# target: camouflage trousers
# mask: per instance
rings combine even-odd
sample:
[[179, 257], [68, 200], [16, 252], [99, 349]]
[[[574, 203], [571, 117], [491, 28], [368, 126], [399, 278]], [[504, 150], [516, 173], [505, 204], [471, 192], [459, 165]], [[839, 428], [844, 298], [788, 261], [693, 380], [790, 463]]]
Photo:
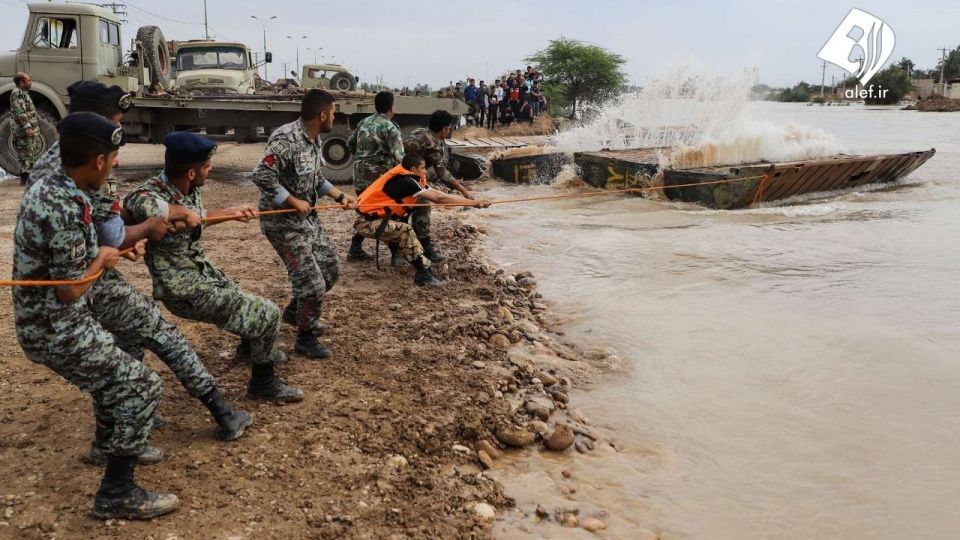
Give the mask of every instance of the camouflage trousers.
[[164, 304], [175, 316], [212, 324], [237, 336], [250, 344], [250, 361], [255, 364], [269, 364], [280, 360], [280, 353], [278, 348], [280, 312], [276, 304], [264, 298], [243, 291], [233, 281], [229, 281], [221, 287], [210, 286], [198, 287], [194, 293], [188, 297], [168, 298], [162, 300]]
[[372, 166], [359, 162], [354, 162], [353, 184], [355, 191], [357, 197], [368, 187], [372, 184], [390, 169], [390, 167], [385, 168], [376, 165]]
[[315, 218], [308, 218], [306, 227], [293, 229], [262, 227], [263, 232], [284, 263], [292, 290], [293, 298], [287, 309], [295, 312], [298, 330], [320, 333], [322, 329], [321, 317], [325, 294], [334, 287], [339, 278], [341, 268], [335, 245], [332, 240]]
[[36, 162], [41, 156], [44, 150], [43, 145], [43, 140], [37, 131], [31, 138], [24, 132], [17, 131], [13, 137], [13, 143], [18, 159], [20, 170], [20, 174], [28, 173], [33, 167]]
[[[418, 238], [422, 239], [430, 236], [431, 212], [431, 207], [427, 206], [413, 208], [411, 212], [411, 224]], [[422, 199], [418, 201], [419, 203], [427, 202]]]
[[379, 232], [379, 240], [386, 243], [398, 243], [398, 253], [406, 260], [411, 263], [420, 260], [425, 268], [430, 266], [430, 261], [424, 255], [423, 248], [412, 226], [404, 221], [388, 220], [384, 226], [382, 218], [370, 220], [363, 216], [357, 216], [354, 226], [355, 231], [364, 237], [376, 239]]
[[145, 365], [117, 347], [112, 337], [95, 319], [86, 302], [82, 299], [54, 315], [51, 321], [52, 331], [45, 343], [45, 352], [29, 354], [31, 360], [43, 364], [83, 391], [91, 395], [101, 446], [108, 455], [135, 456], [140, 454], [147, 444], [152, 427], [152, 419], [162, 397], [162, 385], [160, 377]]
[[147, 297], [134, 288], [120, 273], [114, 270], [107, 270], [87, 293], [91, 301], [91, 309], [98, 322], [113, 335], [117, 346], [135, 359], [143, 361], [144, 349], [152, 350], [163, 363], [167, 365], [190, 395], [196, 398], [202, 397], [216, 387], [216, 383], [182, 333], [172, 324], [163, 317], [158, 307]]

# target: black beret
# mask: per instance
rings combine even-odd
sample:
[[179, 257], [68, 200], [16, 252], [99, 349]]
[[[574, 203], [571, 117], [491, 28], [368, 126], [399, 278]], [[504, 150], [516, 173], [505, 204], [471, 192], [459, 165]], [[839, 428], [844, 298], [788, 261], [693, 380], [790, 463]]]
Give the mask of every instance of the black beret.
[[58, 125], [58, 131], [61, 137], [77, 137], [84, 138], [101, 143], [115, 150], [124, 144], [123, 129], [101, 115], [90, 112], [78, 112], [67, 115]]
[[188, 164], [203, 163], [210, 159], [215, 152], [217, 147], [215, 142], [207, 138], [197, 134], [189, 132], [172, 132], [165, 136], [163, 143], [166, 147], [166, 158], [175, 163]]
[[123, 113], [133, 106], [132, 95], [124, 91], [118, 86], [108, 87], [101, 83], [95, 81], [81, 80], [69, 86], [68, 91], [71, 101], [71, 109], [81, 108], [95, 104], [107, 107]]

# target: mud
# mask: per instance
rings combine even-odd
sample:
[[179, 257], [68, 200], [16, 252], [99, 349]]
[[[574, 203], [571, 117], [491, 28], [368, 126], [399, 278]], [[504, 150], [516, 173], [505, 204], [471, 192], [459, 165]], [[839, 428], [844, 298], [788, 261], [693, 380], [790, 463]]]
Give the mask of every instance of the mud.
[[[413, 287], [412, 269], [344, 262], [341, 280], [328, 297], [326, 342], [335, 352], [330, 361], [311, 361], [293, 353], [294, 330], [284, 325], [280, 342], [290, 359], [278, 369], [285, 379], [308, 393], [305, 403], [282, 407], [255, 403], [244, 399], [248, 368], [231, 361], [237, 338], [214, 327], [166, 315], [186, 334], [230, 401], [254, 414], [255, 424], [239, 442], [219, 443], [207, 412], [181, 388], [167, 369], [149, 353], [146, 362], [163, 376], [165, 391], [160, 410], [169, 425], [154, 432], [151, 442], [167, 452], [162, 464], [137, 468], [138, 479], [145, 487], [178, 493], [183, 505], [177, 513], [148, 523], [116, 521], [100, 522], [87, 516], [102, 470], [80, 462], [94, 430], [88, 397], [42, 366], [30, 363], [22, 354], [14, 336], [12, 302], [8, 290], [0, 295], [0, 386], [0, 538], [404, 538], [409, 537], [486, 538], [513, 502], [484, 468], [510, 450], [495, 434], [525, 433], [523, 445], [565, 446], [571, 431], [564, 429], [554, 438], [556, 423], [570, 424], [576, 436], [567, 453], [588, 452], [598, 437], [570, 416], [567, 402], [573, 381], [590, 373], [589, 361], [561, 337], [531, 274], [506, 275], [486, 260], [482, 247], [483, 227], [477, 216], [460, 210], [435, 212], [437, 246], [450, 258], [437, 269], [448, 282], [438, 291]], [[254, 223], [217, 225], [205, 231], [204, 242], [208, 255], [244, 288], [284, 306], [290, 290], [280, 261]], [[0, 183], [0, 254], [0, 274], [9, 275], [13, 227], [21, 189], [12, 181]], [[208, 209], [257, 200], [256, 189], [215, 171], [204, 195]], [[353, 214], [338, 211], [322, 216], [345, 257]], [[150, 277], [143, 263], [121, 262], [121, 270], [142, 291], [150, 291]], [[138, 153], [153, 154], [156, 146], [125, 149], [125, 162], [148, 168], [150, 162], [130, 159]], [[534, 508], [512, 509], [510, 515], [533, 516]]]

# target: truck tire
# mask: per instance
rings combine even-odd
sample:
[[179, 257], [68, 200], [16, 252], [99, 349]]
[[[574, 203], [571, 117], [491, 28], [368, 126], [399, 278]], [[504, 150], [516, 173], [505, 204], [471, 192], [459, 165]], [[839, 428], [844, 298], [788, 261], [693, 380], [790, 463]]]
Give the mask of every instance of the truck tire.
[[136, 39], [142, 43], [144, 56], [144, 61], [149, 73], [152, 85], [155, 85], [164, 90], [169, 89], [170, 83], [171, 61], [168, 48], [162, 32], [158, 26], [146, 26], [138, 29]]
[[[13, 141], [13, 135], [15, 127], [15, 120], [11, 111], [7, 111], [0, 116], [0, 141], [4, 141], [0, 145], [0, 168], [11, 174], [20, 175], [19, 164]], [[38, 157], [44, 153], [58, 138], [56, 126], [57, 120], [47, 111], [37, 109], [40, 127], [40, 135], [43, 141], [42, 150], [38, 153]]]
[[321, 154], [325, 164], [322, 170], [324, 178], [335, 184], [345, 184], [351, 181], [353, 174], [353, 156], [346, 145], [351, 132], [347, 124], [335, 124], [333, 131], [323, 138], [321, 145]]
[[345, 72], [335, 73], [330, 82], [332, 89], [340, 91], [352, 91], [356, 89], [356, 79], [350, 74]]
[[233, 140], [238, 143], [246, 143], [253, 142], [253, 131], [250, 127], [246, 126], [235, 126], [234, 131]]

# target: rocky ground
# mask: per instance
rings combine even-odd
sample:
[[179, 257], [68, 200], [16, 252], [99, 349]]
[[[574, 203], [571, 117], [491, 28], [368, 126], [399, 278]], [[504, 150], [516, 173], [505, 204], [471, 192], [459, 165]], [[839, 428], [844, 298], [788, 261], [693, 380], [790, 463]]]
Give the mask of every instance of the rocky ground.
[[[162, 464], [137, 469], [142, 485], [179, 494], [183, 507], [175, 514], [152, 522], [96, 521], [87, 516], [101, 471], [80, 461], [94, 430], [88, 398], [51, 372], [24, 359], [16, 342], [10, 293], [0, 292], [0, 379], [0, 538], [406, 538], [410, 537], [483, 538], [491, 535], [491, 524], [514, 504], [484, 470], [512, 448], [539, 447], [546, 452], [589, 452], [599, 441], [567, 398], [573, 381], [589, 370], [589, 362], [557, 332], [530, 273], [505, 274], [484, 259], [481, 244], [484, 229], [475, 212], [435, 212], [438, 244], [450, 259], [438, 269], [448, 284], [437, 291], [413, 287], [411, 268], [378, 270], [373, 263], [344, 263], [341, 280], [328, 297], [326, 341], [336, 353], [330, 361], [311, 361], [293, 353], [294, 330], [284, 325], [281, 342], [290, 359], [278, 369], [285, 378], [308, 393], [304, 403], [284, 407], [254, 403], [243, 398], [249, 368], [231, 361], [237, 338], [214, 327], [168, 316], [184, 331], [231, 401], [254, 414], [255, 424], [241, 440], [227, 444], [215, 440], [212, 421], [199, 403], [190, 399], [165, 367], [149, 353], [147, 362], [163, 376], [166, 391], [160, 410], [170, 425], [155, 432], [151, 442], [167, 452]], [[290, 293], [283, 267], [256, 224], [225, 223], [206, 230], [203, 240], [209, 256], [244, 288], [284, 306]], [[21, 189], [12, 181], [0, 183], [0, 254], [0, 274], [9, 276], [13, 226]], [[256, 188], [215, 175], [204, 196], [208, 209], [257, 200]], [[563, 508], [523, 508], [530, 520], [600, 532], [604, 521]], [[352, 214], [338, 211], [322, 217], [344, 256]], [[145, 265], [123, 261], [120, 268], [142, 292], [151, 290]], [[124, 149], [125, 164], [139, 151], [150, 154], [156, 147]]]

